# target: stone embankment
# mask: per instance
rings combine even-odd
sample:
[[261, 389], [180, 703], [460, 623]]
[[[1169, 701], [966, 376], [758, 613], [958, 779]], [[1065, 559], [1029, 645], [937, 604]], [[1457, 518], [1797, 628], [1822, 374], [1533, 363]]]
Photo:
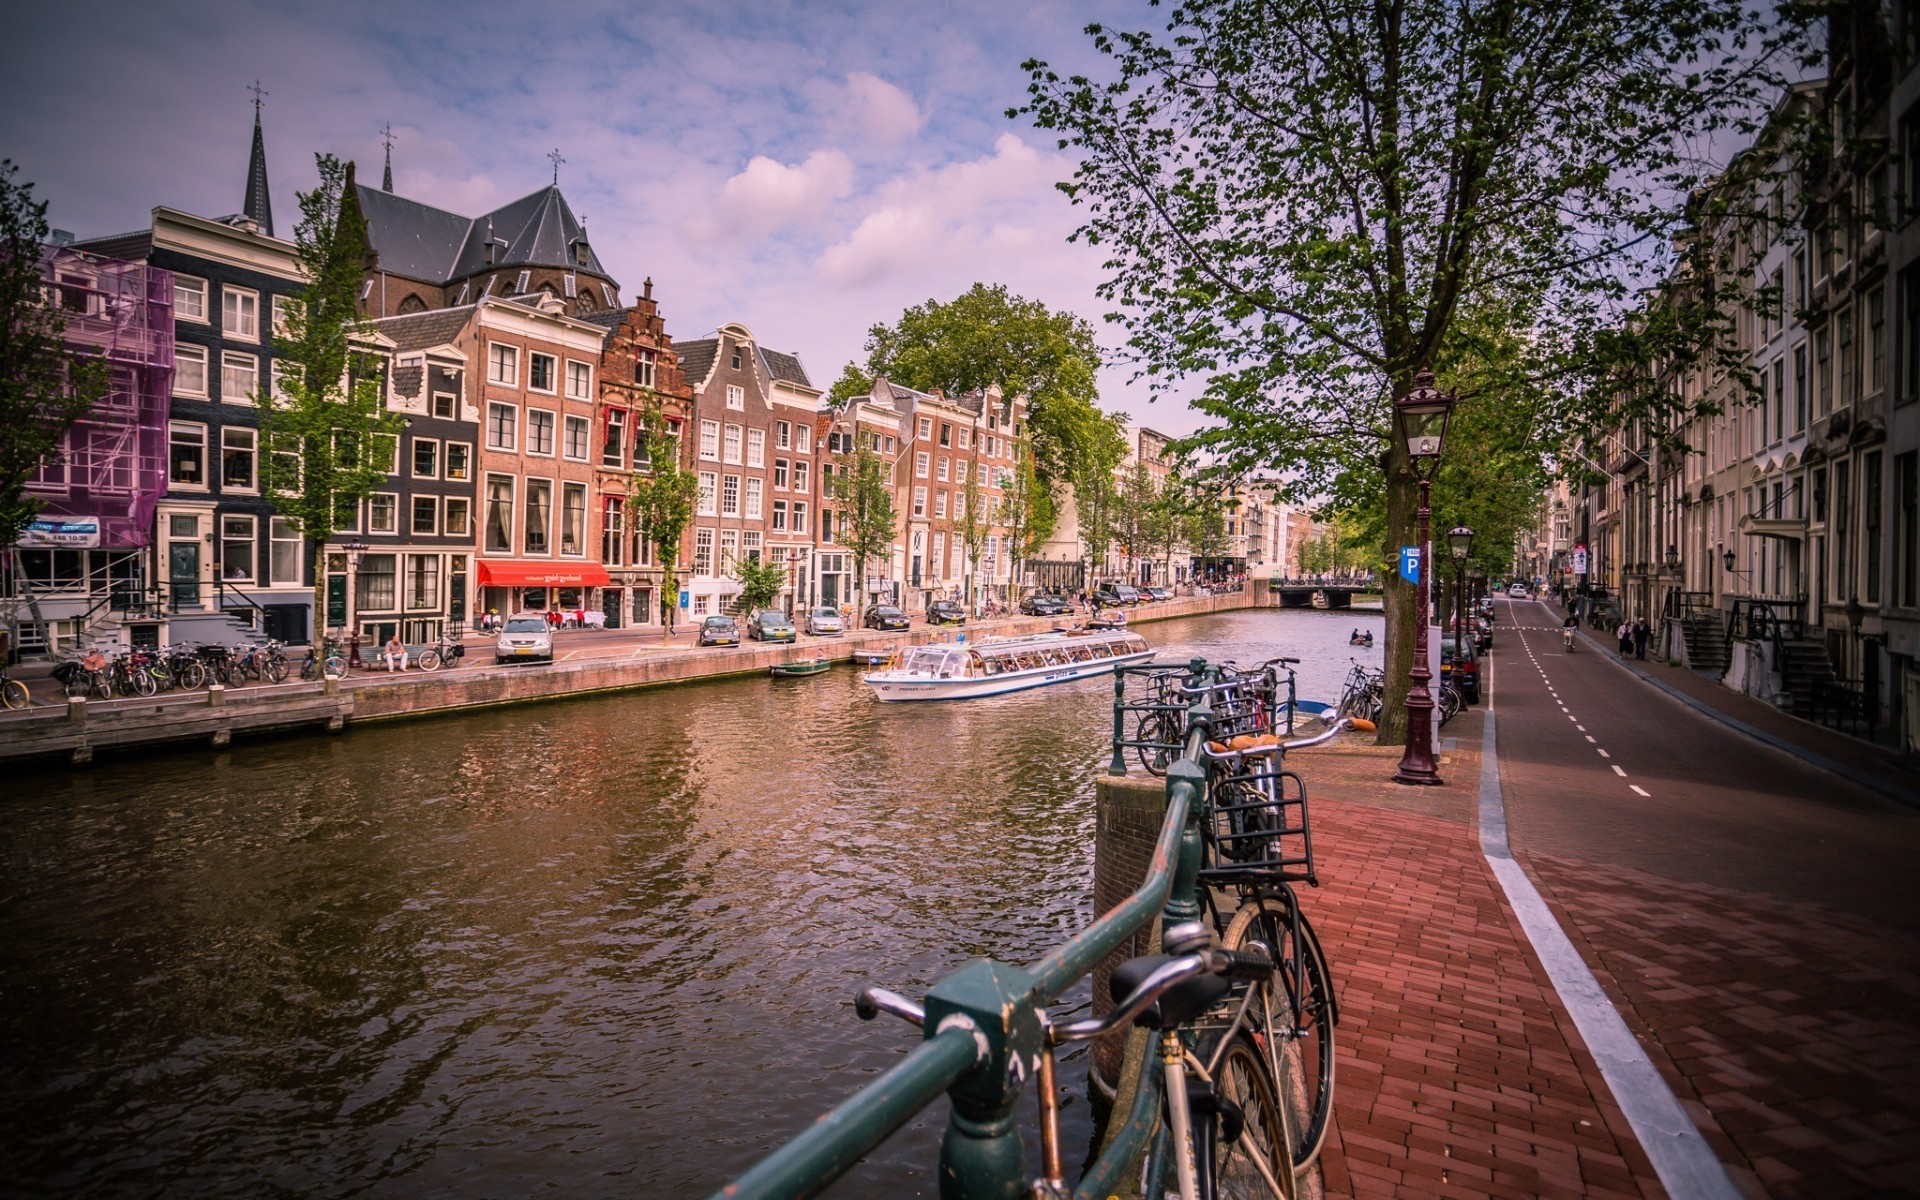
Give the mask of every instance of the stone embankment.
[[[229, 746], [234, 739], [294, 732], [343, 732], [358, 724], [455, 713], [505, 705], [540, 702], [732, 676], [764, 674], [775, 664], [827, 655], [844, 664], [854, 651], [949, 640], [962, 633], [975, 637], [1040, 631], [1056, 623], [1046, 619], [1014, 617], [980, 622], [964, 630], [918, 626], [905, 633], [858, 633], [835, 639], [805, 639], [798, 644], [707, 648], [665, 645], [642, 633], [594, 656], [540, 666], [469, 666], [432, 673], [357, 672], [344, 679], [231, 688], [140, 698], [44, 703], [23, 711], [0, 712], [0, 762], [64, 759], [75, 766], [91, 763], [96, 753], [144, 751], [170, 745]], [[1134, 625], [1249, 606], [1250, 596], [1240, 594], [1178, 598], [1133, 612]], [[491, 656], [490, 643], [469, 642], [469, 652]]]

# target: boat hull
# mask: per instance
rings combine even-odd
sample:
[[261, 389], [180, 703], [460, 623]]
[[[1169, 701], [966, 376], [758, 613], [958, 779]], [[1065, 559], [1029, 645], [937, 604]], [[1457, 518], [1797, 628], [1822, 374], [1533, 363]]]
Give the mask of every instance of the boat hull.
[[861, 679], [873, 689], [877, 699], [890, 702], [970, 699], [1004, 694], [1098, 675], [1111, 674], [1114, 666], [1151, 659], [1158, 652], [1150, 649], [1131, 654], [1114, 656], [1093, 661], [1038, 668], [979, 677], [942, 679], [891, 672], [879, 672], [863, 675]]

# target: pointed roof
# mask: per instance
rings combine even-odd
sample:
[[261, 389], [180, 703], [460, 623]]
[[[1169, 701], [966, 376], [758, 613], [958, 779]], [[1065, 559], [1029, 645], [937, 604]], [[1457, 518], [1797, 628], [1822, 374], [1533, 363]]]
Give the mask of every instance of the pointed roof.
[[271, 237], [274, 233], [263, 135], [258, 104], [256, 99], [256, 116], [242, 213], [256, 222], [262, 232]]
[[[370, 187], [358, 186], [355, 191], [368, 227], [368, 237], [383, 270], [442, 286], [482, 272], [515, 267], [548, 267], [575, 270], [604, 279], [610, 279], [587, 240], [585, 232], [557, 187], [550, 185], [477, 218], [470, 218]], [[491, 262], [487, 260], [486, 247], [490, 239], [497, 249]], [[576, 261], [575, 246], [586, 246], [585, 261]]]

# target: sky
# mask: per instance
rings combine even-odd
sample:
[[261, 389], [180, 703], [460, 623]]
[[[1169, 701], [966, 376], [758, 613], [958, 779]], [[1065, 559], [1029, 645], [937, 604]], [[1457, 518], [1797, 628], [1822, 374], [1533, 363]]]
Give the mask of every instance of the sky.
[[9, 70], [0, 74], [0, 151], [50, 204], [49, 223], [84, 238], [143, 228], [157, 204], [214, 217], [241, 209], [258, 78], [277, 234], [288, 238], [318, 150], [355, 160], [361, 181], [379, 183], [383, 127], [391, 122], [396, 193], [472, 216], [546, 186], [560, 151], [559, 184], [626, 297], [650, 276], [670, 334], [690, 339], [737, 320], [770, 348], [798, 354], [823, 389], [863, 353], [866, 329], [928, 299], [949, 300], [980, 280], [1087, 318], [1111, 360], [1100, 376], [1101, 404], [1169, 434], [1191, 433], [1200, 421], [1180, 400], [1149, 400], [1118, 356], [1120, 333], [1104, 321], [1099, 255], [1067, 240], [1079, 218], [1055, 186], [1074, 168], [1052, 139], [1004, 112], [1025, 98], [1024, 60], [1041, 57], [1063, 72], [1098, 68], [1085, 25], [1145, 28], [1156, 20], [1145, 0], [974, 0], [968, 4], [850, 0], [731, 3], [577, 0], [561, 2], [250, 3], [110, 0], [81, 9], [43, 4], [9, 15]]

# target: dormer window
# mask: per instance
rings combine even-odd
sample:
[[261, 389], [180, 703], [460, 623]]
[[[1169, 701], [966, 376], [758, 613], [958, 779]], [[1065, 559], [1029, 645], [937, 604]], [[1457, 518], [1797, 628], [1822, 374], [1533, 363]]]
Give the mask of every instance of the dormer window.
[[739, 348], [737, 346], [732, 350], [731, 357], [731, 368], [738, 371], [742, 366], [742, 356]]
[[574, 244], [574, 261], [577, 266], [584, 267], [589, 263], [589, 246], [583, 239]]
[[494, 264], [496, 260], [496, 245], [492, 240], [488, 240], [484, 245], [484, 260], [485, 264], [490, 265]]

